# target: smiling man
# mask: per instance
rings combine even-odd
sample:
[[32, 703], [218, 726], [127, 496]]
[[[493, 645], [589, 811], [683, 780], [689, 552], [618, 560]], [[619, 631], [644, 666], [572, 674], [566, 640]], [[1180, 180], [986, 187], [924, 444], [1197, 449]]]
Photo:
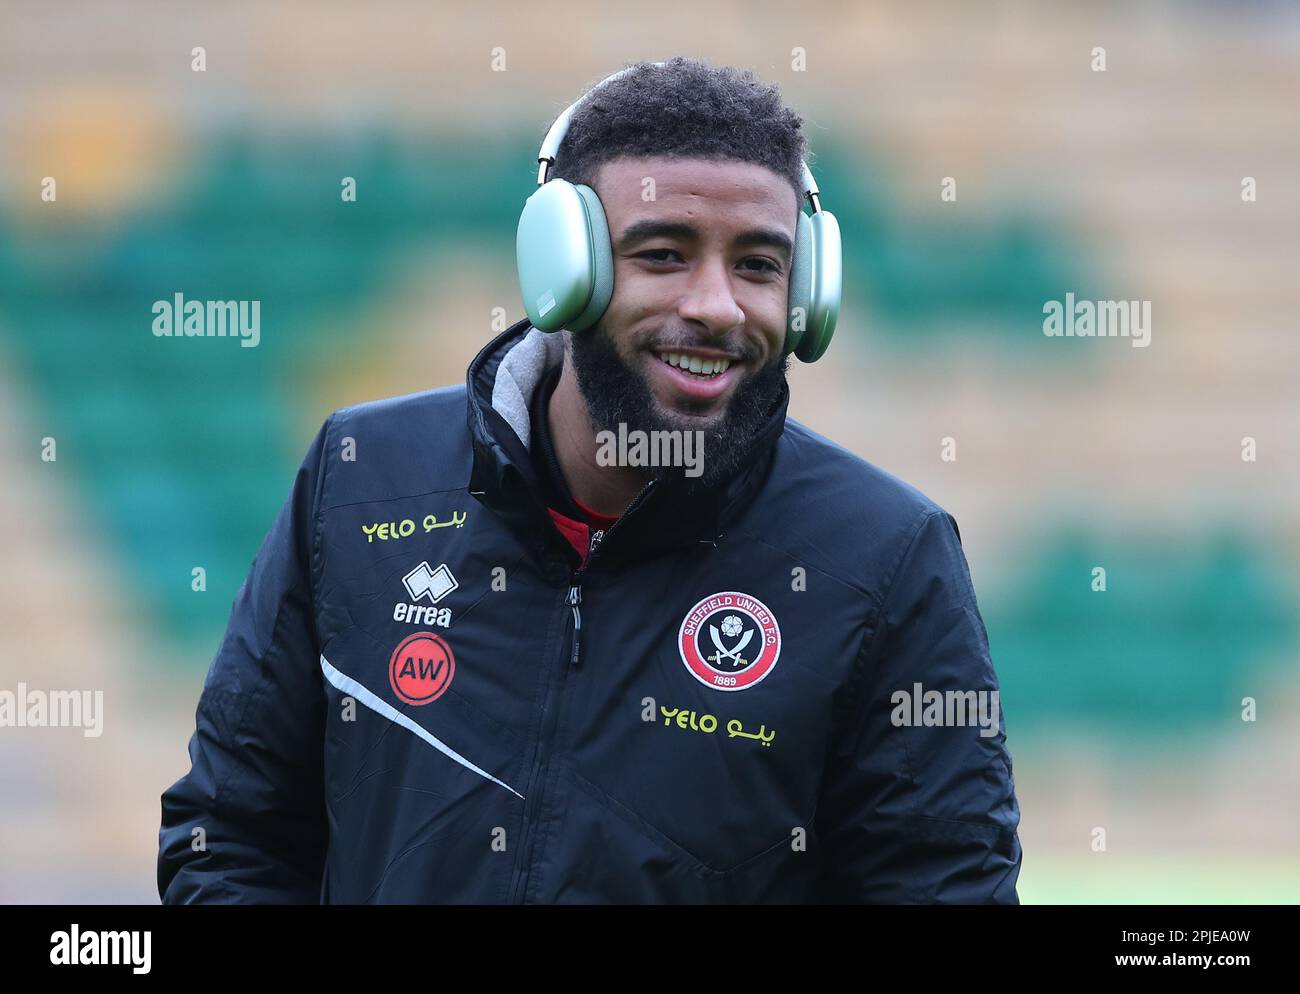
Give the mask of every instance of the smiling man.
[[[634, 65], [595, 87], [552, 126], [539, 156], [539, 186], [523, 209], [516, 243], [526, 317], [497, 336], [471, 363], [465, 385], [338, 410], [320, 431], [238, 597], [199, 701], [189, 773], [164, 793], [158, 876], [163, 901], [634, 903], [1016, 902], [1019, 813], [988, 645], [954, 518], [916, 490], [787, 416], [789, 359], [819, 360], [839, 315], [839, 232], [807, 170], [799, 118], [749, 72], [675, 59]], [[652, 460], [608, 456], [609, 437], [698, 439], [700, 459]]]
[[[799, 198], [788, 180], [765, 167], [747, 161], [627, 157], [599, 165], [592, 185], [604, 207], [613, 242], [614, 295], [594, 333], [570, 336], [570, 362], [565, 364], [549, 406], [558, 458], [572, 489], [591, 507], [615, 513], [624, 509], [645, 482], [636, 471], [612, 471], [592, 460], [598, 434], [627, 424], [645, 432], [699, 433], [703, 440], [703, 480], [708, 485], [731, 476], [765, 418], [783, 392], [789, 359], [783, 352], [789, 282]], [[646, 177], [654, 181], [655, 199], [645, 201]]]

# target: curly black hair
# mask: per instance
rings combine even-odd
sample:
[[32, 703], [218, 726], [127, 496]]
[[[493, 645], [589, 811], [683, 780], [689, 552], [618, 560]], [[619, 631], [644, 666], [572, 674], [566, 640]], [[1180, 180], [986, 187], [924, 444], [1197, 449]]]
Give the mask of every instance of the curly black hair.
[[601, 165], [616, 158], [650, 156], [740, 160], [765, 166], [789, 181], [802, 204], [804, 191], [801, 163], [809, 155], [800, 117], [782, 103], [779, 84], [759, 81], [752, 71], [714, 65], [698, 59], [677, 56], [659, 66], [649, 62], [636, 62], [630, 72], [602, 86], [589, 88], [575, 111], [549, 176], [592, 187]]

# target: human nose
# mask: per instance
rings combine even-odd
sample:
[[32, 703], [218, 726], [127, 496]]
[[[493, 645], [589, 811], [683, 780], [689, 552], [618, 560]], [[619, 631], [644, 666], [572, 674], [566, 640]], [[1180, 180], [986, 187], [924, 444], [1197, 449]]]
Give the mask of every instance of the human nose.
[[704, 325], [711, 334], [722, 334], [744, 321], [745, 315], [735, 299], [732, 289], [729, 275], [724, 261], [710, 261], [699, 266], [691, 276], [688, 286], [678, 305], [678, 313], [682, 319]]

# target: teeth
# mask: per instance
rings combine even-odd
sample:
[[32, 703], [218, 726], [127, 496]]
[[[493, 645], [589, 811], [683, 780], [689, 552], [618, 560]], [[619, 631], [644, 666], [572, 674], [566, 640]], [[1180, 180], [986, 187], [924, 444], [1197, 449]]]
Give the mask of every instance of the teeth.
[[660, 353], [660, 358], [669, 364], [698, 375], [709, 376], [720, 374], [728, 369], [731, 361], [727, 359], [702, 359], [698, 357], [689, 357], [675, 353]]

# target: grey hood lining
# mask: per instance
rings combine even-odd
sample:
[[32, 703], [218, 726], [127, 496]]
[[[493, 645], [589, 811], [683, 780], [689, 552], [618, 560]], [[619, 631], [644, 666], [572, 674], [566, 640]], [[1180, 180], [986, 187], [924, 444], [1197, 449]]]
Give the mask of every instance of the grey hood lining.
[[564, 348], [563, 332], [545, 332], [531, 327], [525, 337], [509, 350], [499, 364], [493, 387], [491, 405], [513, 429], [526, 450], [530, 450], [531, 436], [530, 399], [545, 375], [563, 362]]

